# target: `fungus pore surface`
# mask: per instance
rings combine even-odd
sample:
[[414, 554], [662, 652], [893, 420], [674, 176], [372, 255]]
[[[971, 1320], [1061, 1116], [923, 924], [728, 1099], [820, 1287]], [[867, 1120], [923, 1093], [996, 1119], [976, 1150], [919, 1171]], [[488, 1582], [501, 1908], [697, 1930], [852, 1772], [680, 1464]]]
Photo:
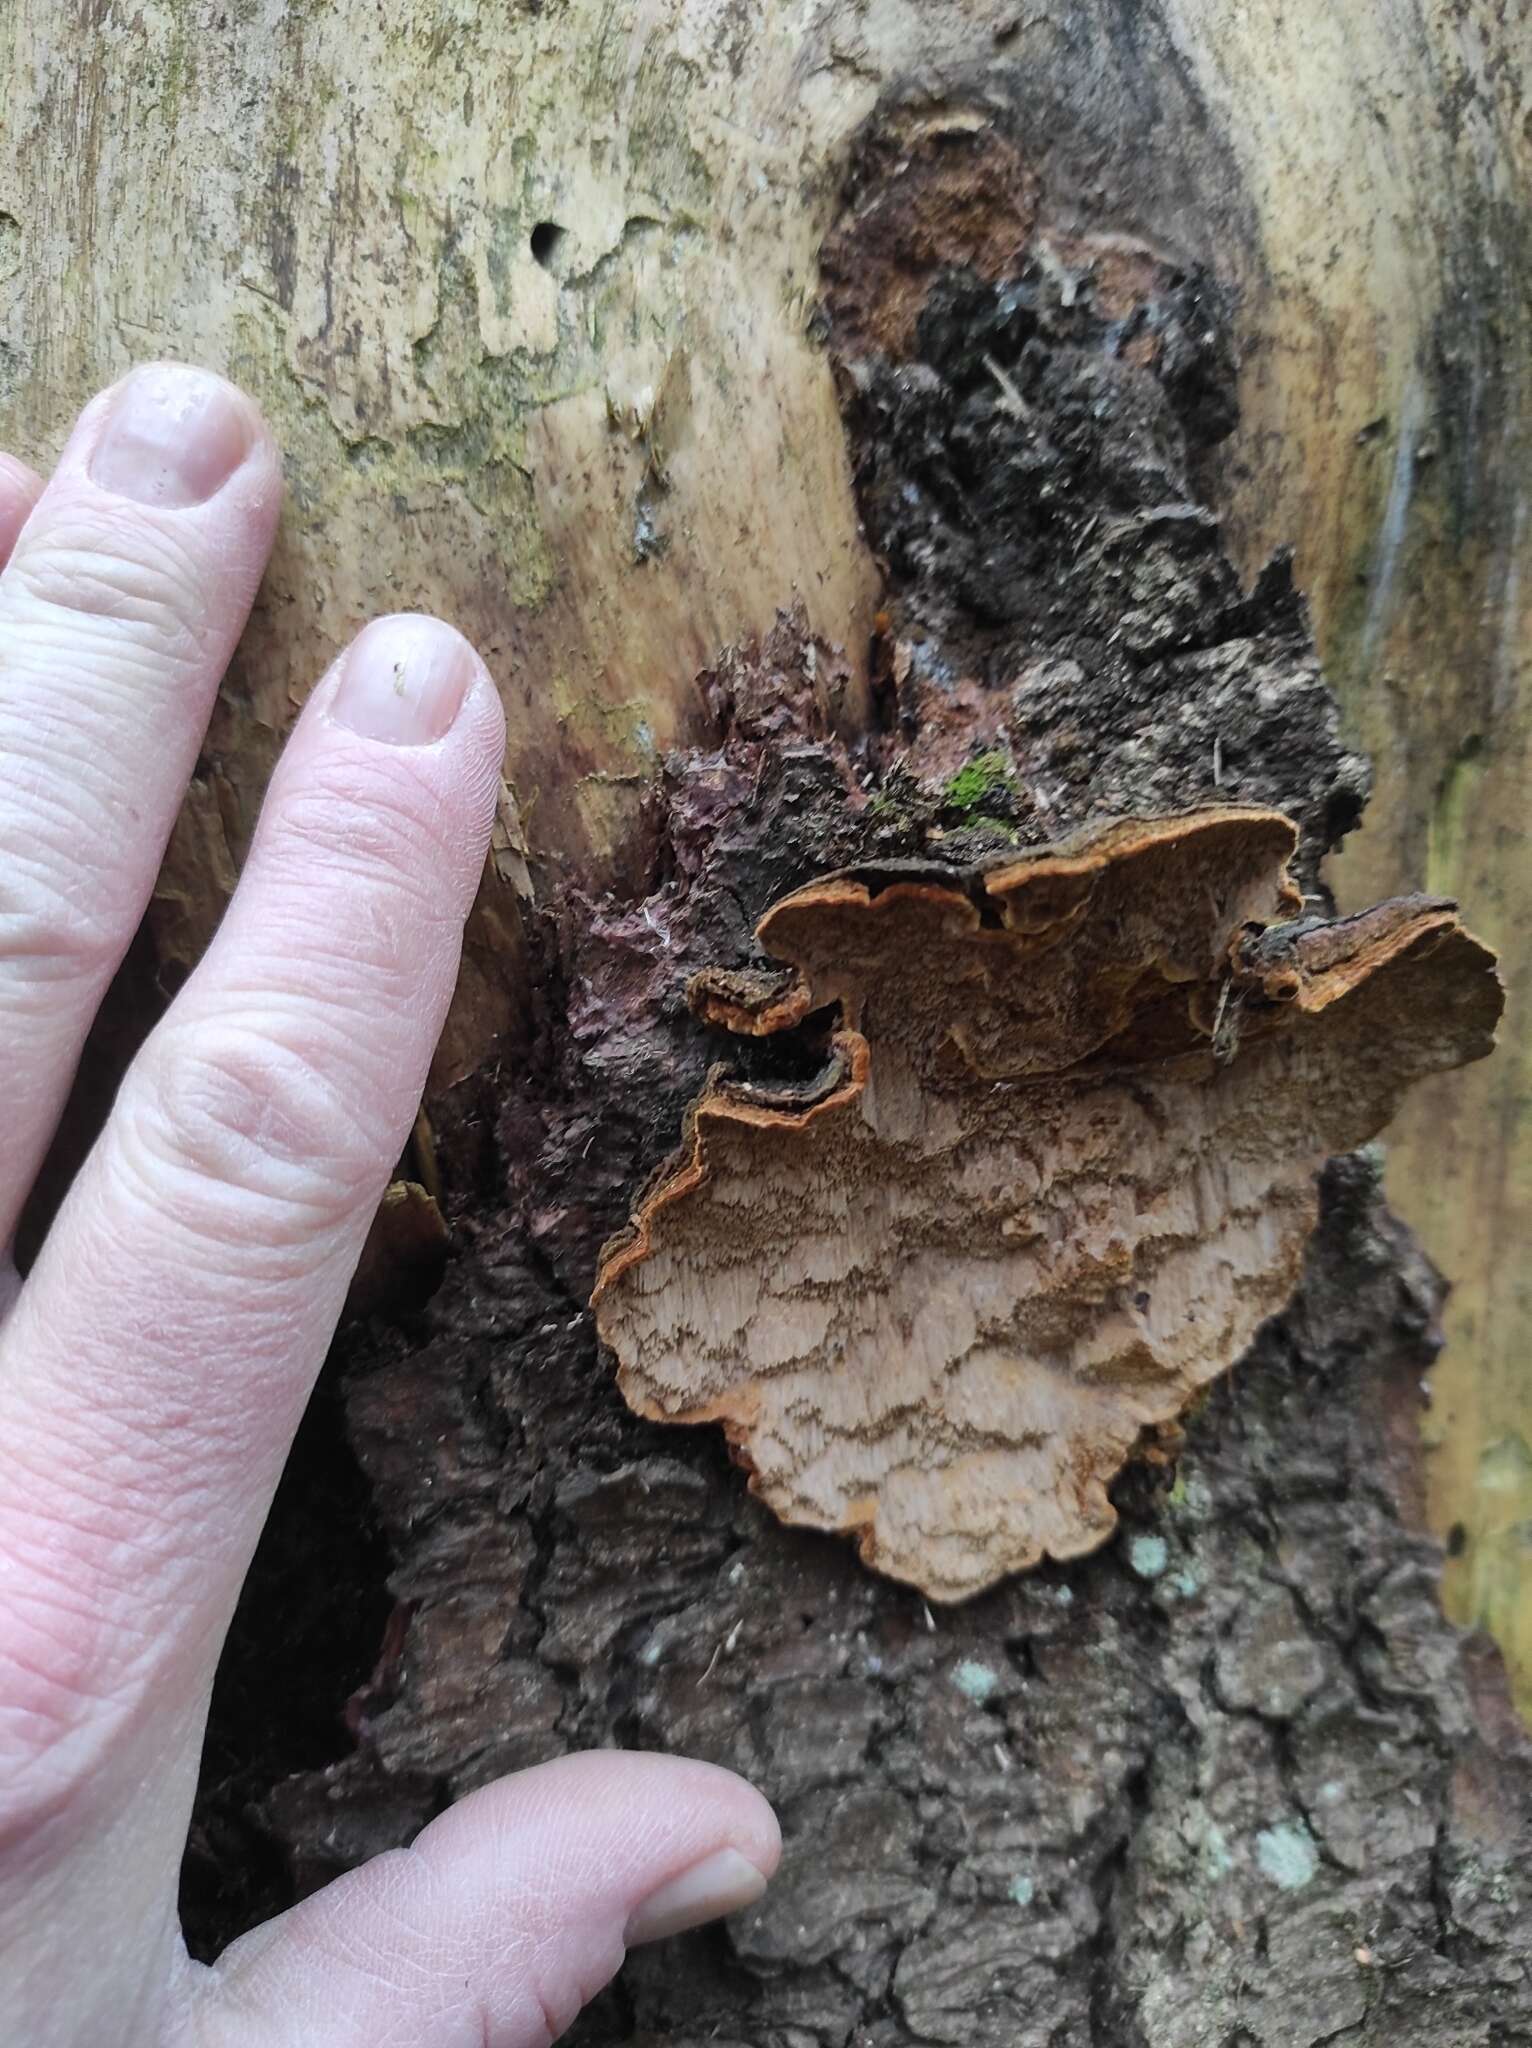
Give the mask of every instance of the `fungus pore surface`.
[[1096, 1549], [1116, 1524], [1107, 1488], [1137, 1444], [1233, 1362], [1290, 1294], [1316, 1210], [1316, 1168], [1380, 1130], [1409, 1082], [1486, 1054], [1502, 1002], [1492, 956], [1439, 899], [1407, 897], [1344, 920], [1306, 919], [1288, 871], [1297, 833], [1280, 812], [1220, 806], [1165, 820], [1126, 820], [979, 870], [848, 871], [818, 880], [775, 903], [757, 927], [761, 948], [789, 972], [700, 974], [689, 992], [700, 1017], [745, 1039], [794, 1047], [781, 1085], [715, 1067], [688, 1117], [681, 1150], [649, 1184], [628, 1228], [605, 1247], [593, 1302], [629, 1405], [657, 1421], [722, 1424], [759, 1493], [785, 1522], [854, 1534], [865, 1561], [945, 1601], [969, 1597], [1014, 1570]]

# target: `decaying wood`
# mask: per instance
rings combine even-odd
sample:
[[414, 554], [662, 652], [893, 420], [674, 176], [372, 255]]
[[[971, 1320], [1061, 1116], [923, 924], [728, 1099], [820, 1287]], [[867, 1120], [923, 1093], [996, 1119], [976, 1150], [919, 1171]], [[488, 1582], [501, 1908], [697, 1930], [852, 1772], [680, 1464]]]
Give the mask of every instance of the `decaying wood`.
[[[538, 1008], [517, 1067], [440, 1109], [436, 1130], [460, 1251], [423, 1319], [354, 1333], [341, 1364], [345, 1417], [389, 1550], [393, 1618], [347, 1711], [348, 1745], [328, 1764], [209, 1790], [208, 1839], [281, 1846], [303, 1886], [407, 1835], [430, 1811], [499, 1771], [584, 1743], [634, 1742], [701, 1753], [747, 1771], [779, 1805], [789, 1847], [763, 1905], [677, 1958], [641, 1955], [577, 2032], [586, 2040], [792, 2047], [1309, 2048], [1340, 2035], [1382, 2048], [1488, 2047], [1532, 2030], [1532, 1763], [1494, 1678], [1440, 1619], [1434, 1549], [1415, 1533], [1419, 1380], [1437, 1345], [1438, 1284], [1379, 1204], [1377, 1162], [1364, 1153], [1330, 1166], [1298, 1296], [1185, 1420], [1185, 1440], [1115, 1482], [1120, 1540], [1064, 1567], [1045, 1564], [949, 1610], [863, 1567], [845, 1542], [782, 1525], [730, 1470], [715, 1432], [654, 1425], [625, 1408], [585, 1307], [602, 1252], [722, 1057], [758, 1106], [823, 1090], [813, 998], [758, 956], [753, 929], [773, 906], [847, 868], [870, 884], [996, 867], [1114, 819], [1219, 804], [1283, 812], [1300, 832], [1292, 871], [1323, 920], [1322, 856], [1358, 816], [1366, 770], [1344, 746], [1291, 580], [1280, 561], [1246, 588], [1198, 491], [1233, 417], [1230, 304], [1196, 263], [1141, 249], [1126, 272], [1119, 233], [1062, 263], [1017, 248], [1015, 276], [932, 269], [904, 358], [830, 334], [869, 541], [887, 566], [867, 694], [802, 611], [720, 656], [696, 678], [697, 744], [672, 751], [651, 800], [647, 867], [625, 891], [553, 891], [528, 918]], [[1273, 1000], [1452, 914], [1413, 903], [1336, 927], [1288, 915], [1246, 961]], [[873, 134], [847, 212], [879, 219], [874, 184], [904, 158]], [[992, 143], [981, 122], [945, 146], [956, 174], [987, 172]], [[295, 1577], [275, 1540], [268, 1598], [290, 1631]], [[1209, 1022], [1236, 1075], [1246, 1050], [1214, 999]], [[1097, 300], [1097, 265], [1140, 296]], [[1052, 197], [1041, 178], [1033, 232], [1050, 233]]]
[[[691, 972], [752, 959], [752, 924], [788, 892], [843, 866], [910, 858], [961, 868], [1115, 818], [1235, 801], [1292, 815], [1305, 894], [1365, 797], [1278, 546], [1291, 541], [1322, 649], [1379, 761], [1367, 900], [1413, 883], [1484, 902], [1522, 982], [1527, 897], [1504, 853], [1526, 782], [1517, 618], [1528, 602], [1524, 66], [1496, 0], [1324, 10], [1217, 0], [823, 0], [643, 0], [99, 13], [75, 44], [46, 0], [17, 0], [3, 26], [14, 104], [0, 148], [0, 389], [9, 442], [45, 461], [82, 399], [137, 355], [196, 355], [253, 388], [289, 452], [284, 534], [164, 872], [144, 986], [168, 991], [226, 902], [277, 743], [325, 658], [372, 611], [442, 610], [485, 648], [510, 712], [509, 800], [432, 1106], [455, 1258], [424, 1314], [352, 1332], [307, 1428], [229, 1647], [187, 1879], [199, 1948], [378, 1847], [497, 1771], [584, 1743], [640, 1742], [735, 1763], [779, 1802], [790, 1853], [767, 1902], [731, 1930], [635, 1960], [582, 2039], [764, 2048], [1312, 2048], [1497, 2048], [1527, 2035], [1531, 1774], [1489, 1664], [1442, 1626], [1411, 1452], [1440, 1289], [1378, 1202], [1375, 1161], [1333, 1165], [1299, 1297], [1207, 1398], [1173, 1467], [1133, 1466], [1114, 1489], [1122, 1540], [941, 1613], [748, 1498], [711, 1432], [654, 1427], [625, 1409], [584, 1309], [599, 1255], [721, 1056], [780, 1094], [779, 1051], [699, 1028], [683, 997]], [[1512, 1054], [1475, 1071], [1506, 1113], [1444, 1114], [1435, 1230], [1518, 1358], [1522, 1025]], [[858, 221], [890, 251], [897, 320], [841, 290]], [[901, 164], [927, 182], [915, 236], [885, 198]], [[1506, 1173], [1478, 1195], [1479, 1156], [1504, 1130]]]
[[[1532, 324], [1527, 22], [1502, 0], [1285, 8], [1239, 0], [761, 0], [523, 0], [510, 4], [234, 8], [212, 18], [186, 0], [105, 12], [76, 49], [50, 0], [11, 0], [0, 26], [10, 103], [0, 139], [0, 401], [11, 445], [45, 461], [85, 398], [134, 359], [159, 352], [225, 367], [259, 395], [286, 449], [291, 487], [276, 563], [222, 703], [159, 889], [157, 986], [185, 972], [227, 903], [279, 739], [324, 662], [367, 615], [398, 606], [445, 611], [487, 651], [512, 715], [508, 764], [537, 872], [603, 886], [643, 864], [645, 796], [665, 750], [706, 730], [692, 678], [721, 648], [765, 631], [794, 592], [859, 669], [877, 583], [860, 537], [815, 306], [819, 241], [836, 218], [848, 145], [876, 107], [898, 98], [954, 127], [1000, 120], [1061, 209], [1064, 236], [1089, 226], [1172, 242], [1206, 262], [1241, 299], [1240, 418], [1209, 488], [1244, 576], [1288, 543], [1353, 738], [1372, 753], [1383, 799], [1339, 866], [1342, 897], [1357, 904], [1413, 887], [1470, 901], [1511, 977], [1511, 1035], [1501, 1060], [1434, 1084], [1394, 1134], [1399, 1196], [1457, 1281], [1432, 1435], [1438, 1526], [1463, 1525], [1455, 1597], [1511, 1635], [1531, 1614], [1532, 1427], [1518, 1249], [1528, 1238], [1532, 898], [1519, 863], [1529, 742], [1526, 649], [1532, 642]], [[456, 1077], [524, 1017], [514, 889], [488, 878], [439, 1075]], [[972, 225], [979, 265], [1005, 259], [1007, 218]], [[962, 208], [931, 209], [933, 234], [963, 225]]]
[[[1411, 1081], [1488, 1053], [1501, 1000], [1491, 956], [1464, 932], [1450, 906], [1417, 899], [1344, 921], [1292, 921], [1303, 904], [1286, 871], [1299, 834], [1280, 814], [1223, 807], [1170, 820], [1123, 822], [964, 876], [827, 877], [774, 904], [756, 930], [762, 951], [797, 970], [793, 989], [767, 984], [762, 1007], [779, 1030], [820, 1014], [829, 1060], [814, 1092], [735, 1082], [719, 1067], [688, 1114], [685, 1146], [604, 1253], [593, 1302], [630, 1406], [657, 1422], [721, 1422], [759, 1494], [786, 1522], [854, 1534], [863, 1560], [943, 1601], [970, 1597], [1015, 1570], [1096, 1550], [1118, 1526], [1107, 1489], [1140, 1439], [1180, 1415], [1290, 1296], [1317, 1212], [1316, 1173], [1326, 1157], [1372, 1139]], [[718, 1022], [713, 980], [696, 978], [693, 1005]]]

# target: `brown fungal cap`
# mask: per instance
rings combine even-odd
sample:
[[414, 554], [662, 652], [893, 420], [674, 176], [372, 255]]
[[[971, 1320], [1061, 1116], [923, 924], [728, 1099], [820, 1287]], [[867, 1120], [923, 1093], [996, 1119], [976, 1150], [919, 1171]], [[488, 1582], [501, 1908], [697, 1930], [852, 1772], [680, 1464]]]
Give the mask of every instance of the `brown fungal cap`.
[[682, 1151], [646, 1191], [629, 1229], [607, 1247], [593, 1300], [630, 1406], [661, 1421], [721, 1422], [753, 1473], [752, 1485], [786, 1522], [855, 1533], [865, 1560], [943, 1600], [967, 1598], [1013, 1570], [1097, 1548], [1116, 1523], [1106, 1489], [1145, 1432], [1174, 1418], [1288, 1298], [1314, 1216], [1316, 1165], [1376, 1134], [1410, 1081], [1486, 1054], [1502, 1002], [1491, 955], [1437, 899], [1408, 898], [1346, 920], [1304, 920], [1287, 874], [1295, 828], [1275, 812], [1218, 807], [1171, 819], [1124, 821], [981, 871], [904, 877], [831, 875], [783, 899], [760, 922], [760, 943], [794, 975], [699, 976], [691, 997], [701, 1016], [759, 1038], [838, 1004], [840, 1021], [820, 1074], [775, 1090], [715, 1073], [689, 1116]]

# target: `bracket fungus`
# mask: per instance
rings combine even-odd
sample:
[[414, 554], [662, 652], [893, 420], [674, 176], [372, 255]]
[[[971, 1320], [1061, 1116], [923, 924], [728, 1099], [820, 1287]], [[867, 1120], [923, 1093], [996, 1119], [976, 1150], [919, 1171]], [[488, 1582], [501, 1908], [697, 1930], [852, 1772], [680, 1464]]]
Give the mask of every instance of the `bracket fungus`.
[[650, 1182], [627, 1229], [605, 1246], [593, 1303], [630, 1407], [658, 1421], [722, 1424], [757, 1491], [784, 1522], [853, 1534], [866, 1562], [943, 1600], [965, 1599], [1017, 1569], [1094, 1550], [1116, 1525], [1107, 1487], [1146, 1434], [1172, 1421], [1288, 1300], [1315, 1215], [1317, 1166], [1378, 1132], [1409, 1082], [1488, 1053], [1502, 1001], [1493, 958], [1442, 900], [1412, 896], [1339, 920], [1306, 917], [1288, 872], [1298, 833], [1280, 812], [1221, 806], [1161, 820], [1122, 820], [992, 866], [842, 871], [777, 901], [756, 931], [777, 972], [703, 972], [690, 985], [693, 1010], [742, 1039], [793, 1048], [780, 1085], [714, 1068], [686, 1123], [681, 1151]]

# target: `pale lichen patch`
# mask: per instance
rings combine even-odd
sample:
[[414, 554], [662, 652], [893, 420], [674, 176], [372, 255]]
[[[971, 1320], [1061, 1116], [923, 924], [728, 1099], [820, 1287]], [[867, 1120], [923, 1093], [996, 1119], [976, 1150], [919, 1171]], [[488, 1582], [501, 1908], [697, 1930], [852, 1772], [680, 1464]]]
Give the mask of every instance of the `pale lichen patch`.
[[1312, 1837], [1301, 1824], [1283, 1822], [1261, 1831], [1256, 1838], [1256, 1859], [1262, 1873], [1281, 1889], [1289, 1891], [1301, 1890], [1312, 1881], [1319, 1869], [1319, 1856]]
[[966, 1659], [957, 1664], [952, 1673], [952, 1683], [962, 1695], [976, 1705], [984, 1705], [993, 1697], [999, 1686], [999, 1678], [991, 1668], [978, 1661]]

